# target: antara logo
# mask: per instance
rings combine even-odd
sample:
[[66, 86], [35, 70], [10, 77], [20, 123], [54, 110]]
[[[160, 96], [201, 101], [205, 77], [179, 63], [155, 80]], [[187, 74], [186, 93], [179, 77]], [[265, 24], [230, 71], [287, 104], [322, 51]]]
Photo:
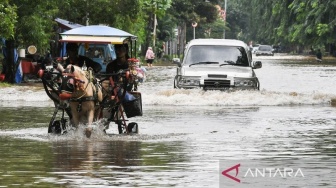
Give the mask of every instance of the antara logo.
[[[278, 178], [276, 177], [283, 178], [290, 178], [305, 177], [303, 172], [300, 168], [296, 169], [290, 168], [248, 168], [244, 174], [244, 178], [248, 177], [257, 178]], [[223, 171], [222, 170], [222, 175], [226, 176], [226, 177], [239, 183], [242, 181], [238, 178], [237, 178], [241, 164], [237, 164]], [[233, 173], [228, 174], [230, 173], [228, 172], [235, 171], [235, 174], [236, 175], [232, 176]]]
[[[222, 170], [222, 175], [223, 175], [235, 181], [240, 183], [240, 179], [236, 178], [239, 172], [239, 170], [240, 164], [238, 164], [234, 166], [227, 169], [223, 171]], [[234, 177], [227, 173], [233, 170], [235, 170], [236, 174], [235, 177]]]

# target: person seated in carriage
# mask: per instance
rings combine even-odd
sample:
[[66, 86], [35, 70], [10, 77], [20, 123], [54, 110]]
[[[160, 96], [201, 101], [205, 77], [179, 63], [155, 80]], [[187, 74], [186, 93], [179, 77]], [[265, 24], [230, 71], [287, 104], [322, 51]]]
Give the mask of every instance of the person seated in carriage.
[[85, 56], [78, 55], [78, 49], [79, 47], [77, 43], [68, 43], [66, 46], [67, 54], [68, 52], [68, 57], [65, 61], [65, 65], [63, 66], [59, 64], [58, 63], [57, 69], [62, 73], [69, 64], [75, 65], [81, 67], [83, 67], [84, 63], [87, 68], [92, 68], [92, 70], [96, 73], [100, 72], [102, 68], [102, 67], [100, 64]]
[[[139, 63], [138, 59], [132, 58], [131, 59], [128, 53], [129, 51], [127, 44], [115, 44], [116, 56], [117, 58], [109, 63], [106, 68], [106, 74], [117, 74], [112, 77], [114, 83], [117, 83], [112, 85], [112, 94], [110, 97], [110, 104], [117, 104], [120, 102], [122, 103], [122, 107], [120, 109], [119, 105], [115, 105], [107, 114], [109, 121], [113, 121], [118, 125], [118, 129], [119, 133], [123, 133], [122, 127], [123, 123], [125, 125], [126, 123], [122, 114], [124, 110], [128, 118], [136, 116], [142, 115], [142, 109], [141, 104], [140, 93], [136, 92], [137, 88], [138, 82], [140, 82], [138, 74], [143, 74], [140, 78], [144, 79], [144, 71], [139, 68]], [[108, 90], [108, 84], [103, 82], [103, 92]], [[136, 123], [132, 123], [132, 126], [124, 126], [128, 128], [127, 132], [131, 132], [132, 127], [134, 127]], [[127, 71], [129, 73], [129, 77], [123, 77], [123, 71]], [[135, 68], [138, 67], [139, 71]]]
[[[126, 44], [119, 44], [115, 45], [116, 55], [117, 58], [109, 63], [106, 68], [106, 73], [109, 74], [119, 73], [122, 69], [123, 70], [129, 69], [129, 64], [128, 60], [130, 57], [128, 54], [128, 45]], [[113, 79], [116, 82], [120, 81], [118, 77], [119, 76], [114, 76]], [[127, 90], [131, 90], [131, 86], [130, 88], [129, 86]]]
[[121, 70], [128, 69], [129, 67], [128, 61], [129, 57], [128, 52], [128, 47], [126, 44], [123, 44], [119, 45], [115, 45], [116, 54], [117, 58], [108, 64], [106, 68], [106, 73], [117, 73]]
[[[140, 64], [137, 58], [131, 58], [128, 54], [128, 46], [129, 45], [125, 44], [118, 45], [115, 45], [116, 54], [117, 58], [108, 64], [106, 68], [106, 73], [117, 73], [121, 71], [119, 70], [124, 70], [129, 69], [133, 75], [134, 74], [135, 74], [133, 78], [137, 79], [135, 80], [137, 81], [133, 80], [132, 84], [128, 87], [128, 91], [132, 90], [132, 86], [134, 86], [134, 82], [143, 82], [145, 79], [145, 74], [146, 70], [142, 68], [140, 68]], [[117, 81], [115, 76], [113, 81]]]

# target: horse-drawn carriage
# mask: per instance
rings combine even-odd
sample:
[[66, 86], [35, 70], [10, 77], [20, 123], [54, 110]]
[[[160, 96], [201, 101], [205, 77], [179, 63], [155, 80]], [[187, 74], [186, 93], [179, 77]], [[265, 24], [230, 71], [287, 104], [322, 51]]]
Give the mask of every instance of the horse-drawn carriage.
[[139, 67], [139, 62], [135, 55], [136, 37], [126, 32], [113, 28], [105, 26], [87, 26], [70, 30], [61, 34], [62, 38], [59, 42], [66, 43], [78, 43], [88, 46], [88, 44], [106, 44], [110, 45], [119, 44], [125, 44], [131, 47], [129, 51], [131, 56], [128, 60], [129, 68], [112, 73], [101, 72], [95, 73], [90, 69], [84, 67], [68, 66], [64, 72], [57, 71], [56, 66], [40, 70], [38, 74], [42, 81], [46, 93], [53, 101], [55, 105], [55, 109], [50, 121], [48, 129], [48, 133], [57, 134], [63, 134], [68, 132], [73, 129], [77, 129], [79, 126], [86, 125], [85, 133], [89, 138], [94, 128], [91, 123], [97, 122], [102, 130], [106, 131], [111, 123], [117, 124], [119, 134], [126, 133], [138, 133], [138, 124], [135, 122], [128, 122], [127, 118], [138, 116], [142, 116], [142, 105], [141, 94], [138, 90], [138, 84], [143, 78], [144, 74]]

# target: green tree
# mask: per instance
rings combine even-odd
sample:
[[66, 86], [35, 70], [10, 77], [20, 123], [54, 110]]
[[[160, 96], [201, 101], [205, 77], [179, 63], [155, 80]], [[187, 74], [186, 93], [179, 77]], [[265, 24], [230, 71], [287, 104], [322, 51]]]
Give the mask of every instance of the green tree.
[[[17, 7], [14, 5], [10, 5], [7, 0], [6, 0], [0, 3], [0, 21], [1, 19], [0, 26], [0, 39], [4, 38], [9, 40], [6, 42], [7, 46], [7, 52], [5, 52], [9, 55], [13, 55], [13, 51], [9, 47], [13, 46], [14, 40], [15, 29], [15, 25], [17, 17], [16, 11]], [[1, 52], [0, 56], [0, 60], [2, 63], [1, 68], [2, 66], [2, 68], [1, 72], [5, 74], [6, 74], [6, 81], [10, 80], [13, 76], [12, 75], [14, 74], [10, 74], [8, 73], [14, 72], [14, 66], [11, 66], [14, 64], [14, 60], [12, 56], [12, 58], [2, 59], [3, 56]], [[2, 40], [1, 39], [0, 48], [6, 44], [2, 44]], [[7, 64], [12, 64], [8, 66]]]
[[178, 29], [180, 34], [178, 39], [179, 43], [178, 48], [178, 54], [180, 54], [184, 48], [186, 42], [192, 39], [191, 30], [189, 30], [193, 28], [186, 26], [191, 26], [192, 22], [197, 22], [200, 27], [203, 24], [215, 22], [218, 17], [218, 11], [215, 5], [216, 5], [220, 2], [216, 0], [209, 1], [201, 0], [176, 0], [172, 2], [172, 7], [167, 11], [174, 16], [177, 22]]
[[17, 15], [16, 10], [17, 12], [17, 7], [14, 5], [10, 5], [8, 2], [8, 0], [4, 0], [4, 2], [0, 3], [0, 21], [1, 19], [0, 26], [0, 37], [7, 38], [7, 39], [14, 38], [14, 33], [15, 25], [17, 21]]
[[[4, 10], [5, 14], [0, 14], [3, 18], [2, 20], [4, 25], [1, 30], [1, 34], [0, 35], [6, 39], [7, 58], [5, 59], [4, 64], [6, 77], [6, 81], [10, 83], [15, 83], [15, 74], [17, 67], [17, 63], [14, 58], [14, 48], [20, 47], [21, 48], [25, 48], [29, 45], [35, 45], [41, 50], [48, 48], [49, 46], [50, 39], [53, 34], [53, 22], [51, 18], [57, 13], [56, 2], [50, 0], [48, 1], [40, 1], [34, 2], [27, 0], [5, 0], [5, 2], [0, 5], [0, 9]], [[8, 29], [8, 31], [2, 31], [2, 29]]]
[[336, 31], [336, 25], [335, 14], [336, 2], [332, 0], [327, 0], [323, 1], [317, 0], [242, 0], [238, 2], [245, 5], [242, 10], [250, 13], [248, 34], [252, 40], [256, 40], [261, 43], [271, 43], [276, 44], [280, 43], [289, 46], [294, 46], [309, 47], [313, 46], [318, 47], [327, 46], [330, 53], [335, 52], [335, 45], [336, 39], [333, 35]]
[[336, 7], [336, 2], [329, 0], [324, 1], [314, 0], [309, 0], [304, 2], [295, 0], [290, 4], [289, 9], [296, 15], [295, 24], [292, 25], [290, 29], [292, 34], [290, 40], [299, 42], [300, 44], [309, 45], [320, 46], [323, 44], [331, 43], [335, 43], [336, 41], [335, 37], [333, 36], [336, 30], [336, 19], [335, 21], [336, 14], [334, 10]]

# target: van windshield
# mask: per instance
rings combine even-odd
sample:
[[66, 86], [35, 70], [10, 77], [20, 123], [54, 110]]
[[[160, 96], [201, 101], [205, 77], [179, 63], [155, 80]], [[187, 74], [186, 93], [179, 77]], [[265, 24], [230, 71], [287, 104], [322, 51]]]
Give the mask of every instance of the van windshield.
[[187, 53], [186, 56], [185, 64], [188, 65], [197, 63], [202, 62], [217, 62], [221, 65], [226, 63], [231, 65], [248, 66], [249, 66], [248, 58], [245, 50], [243, 47], [227, 46], [202, 45], [197, 45], [190, 47], [190, 48]]

